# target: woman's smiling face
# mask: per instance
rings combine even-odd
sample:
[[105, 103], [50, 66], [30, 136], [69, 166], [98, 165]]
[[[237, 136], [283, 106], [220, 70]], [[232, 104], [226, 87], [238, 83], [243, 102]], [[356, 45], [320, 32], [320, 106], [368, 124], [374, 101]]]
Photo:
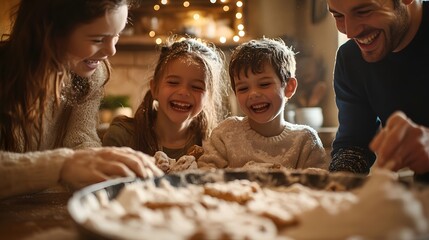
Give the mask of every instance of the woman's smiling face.
[[108, 11], [105, 15], [92, 21], [91, 23], [78, 26], [71, 34], [67, 42], [67, 59], [70, 70], [83, 77], [89, 77], [94, 73], [100, 62], [115, 54], [116, 50], [115, 46], [118, 40], [120, 32], [123, 30], [127, 22], [128, 12], [128, 7], [124, 5], [116, 9]]

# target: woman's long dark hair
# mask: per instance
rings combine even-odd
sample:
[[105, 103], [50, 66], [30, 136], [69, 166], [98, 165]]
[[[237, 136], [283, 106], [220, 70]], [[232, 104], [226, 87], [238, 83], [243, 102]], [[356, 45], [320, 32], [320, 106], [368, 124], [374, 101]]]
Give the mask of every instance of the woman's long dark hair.
[[[55, 95], [57, 104], [60, 94], [60, 86], [65, 80], [70, 77], [67, 65], [64, 61], [66, 52], [64, 45], [72, 31], [80, 25], [89, 23], [95, 19], [101, 17], [108, 11], [116, 9], [120, 6], [130, 4], [130, 0], [21, 0], [19, 4], [14, 8], [11, 32], [6, 39], [0, 43], [0, 149], [10, 151], [25, 151], [29, 149], [38, 148], [41, 140], [43, 120], [47, 100]], [[37, 145], [33, 146], [34, 139]], [[107, 61], [106, 66], [110, 70]]]

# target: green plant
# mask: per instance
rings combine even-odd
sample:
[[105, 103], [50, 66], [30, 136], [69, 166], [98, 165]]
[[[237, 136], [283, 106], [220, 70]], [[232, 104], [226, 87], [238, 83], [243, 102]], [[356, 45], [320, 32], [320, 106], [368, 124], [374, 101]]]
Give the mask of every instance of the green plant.
[[100, 109], [106, 109], [113, 110], [122, 107], [130, 107], [129, 100], [129, 96], [125, 95], [106, 95], [101, 102]]

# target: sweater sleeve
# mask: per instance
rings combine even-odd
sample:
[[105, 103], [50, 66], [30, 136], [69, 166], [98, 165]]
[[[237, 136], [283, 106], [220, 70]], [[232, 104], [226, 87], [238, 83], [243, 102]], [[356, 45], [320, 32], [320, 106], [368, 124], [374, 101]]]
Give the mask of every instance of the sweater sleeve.
[[307, 140], [303, 142], [303, 144], [300, 159], [298, 163], [297, 168], [305, 169], [306, 168], [315, 168], [328, 169], [330, 159], [327, 155], [322, 143], [317, 133], [314, 129], [309, 129], [306, 133], [307, 137], [305, 139]]
[[332, 161], [329, 167], [329, 171], [333, 172], [344, 171], [355, 173], [365, 174], [369, 174], [370, 170], [370, 166], [367, 159], [372, 159], [375, 154], [366, 148], [354, 147], [349, 147], [345, 148], [338, 149], [336, 153], [332, 157]]
[[215, 129], [213, 131], [209, 139], [203, 142], [204, 153], [198, 160], [198, 167], [203, 169], [218, 168], [225, 168], [228, 166], [227, 155], [227, 148], [225, 143], [222, 139], [223, 125], [221, 124]]
[[20, 153], [16, 153], [0, 151], [0, 175], [2, 179], [0, 182], [0, 199], [22, 194], [40, 191], [57, 184], [60, 178], [60, 174], [64, 161], [73, 154], [73, 150], [63, 148], [54, 150], [36, 152]]
[[[380, 125], [380, 121], [377, 116], [368, 100], [366, 85], [363, 81], [368, 78], [365, 74], [368, 72], [361, 69], [368, 69], [358, 59], [360, 56], [360, 50], [353, 41], [350, 41], [341, 46], [337, 53], [334, 72], [334, 83], [335, 99], [338, 110], [339, 127], [333, 143], [333, 149], [330, 155], [334, 158], [331, 169], [339, 172], [343, 170], [361, 173], [367, 173], [375, 160], [375, 154], [370, 152], [368, 146]], [[352, 149], [360, 149], [354, 153]], [[346, 165], [353, 164], [349, 167]]]

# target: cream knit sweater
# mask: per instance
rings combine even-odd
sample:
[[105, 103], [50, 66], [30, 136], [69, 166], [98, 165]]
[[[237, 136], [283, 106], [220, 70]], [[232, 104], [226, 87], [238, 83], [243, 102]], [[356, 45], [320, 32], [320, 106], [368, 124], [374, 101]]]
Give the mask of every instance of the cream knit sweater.
[[[48, 105], [44, 120], [44, 131], [41, 145], [39, 149], [32, 149], [33, 151], [48, 150], [53, 149], [56, 145], [56, 141], [59, 137], [58, 135], [63, 124], [65, 108], [66, 104], [72, 105], [72, 111], [68, 120], [67, 130], [61, 144], [56, 147], [64, 147], [76, 149], [91, 147], [101, 147], [101, 141], [97, 134], [97, 128], [99, 123], [98, 114], [100, 103], [104, 93], [103, 86], [106, 79], [106, 74], [104, 66], [100, 66], [90, 79], [90, 91], [83, 103], [70, 103], [70, 100], [63, 100], [58, 107], [57, 107], [52, 99]], [[74, 98], [72, 96], [68, 98]]]
[[11, 196], [27, 193], [31, 193], [43, 190], [58, 183], [62, 166], [65, 159], [74, 153], [71, 149], [62, 148], [54, 150], [23, 153], [0, 152], [0, 174], [1, 178], [0, 185], [0, 199]]
[[288, 168], [300, 169], [312, 167], [327, 169], [329, 162], [320, 139], [315, 130], [307, 126], [287, 123], [282, 133], [273, 137], [264, 137], [253, 130], [250, 126], [247, 117], [230, 117], [225, 120], [214, 129], [209, 140], [203, 143], [204, 151], [204, 155], [198, 159], [198, 166], [201, 168], [240, 168], [250, 161], [262, 163], [276, 163]]
[[53, 99], [48, 103], [44, 118], [44, 131], [42, 135], [42, 140], [40, 148], [36, 149], [32, 149], [28, 152], [22, 154], [23, 144], [21, 147], [21, 153], [15, 153], [0, 151], [0, 198], [24, 193], [28, 193], [42, 190], [58, 183], [61, 169], [65, 158], [73, 154], [72, 149], [77, 149], [91, 147], [101, 147], [101, 142], [96, 131], [98, 123], [98, 111], [101, 99], [103, 96], [103, 85], [106, 79], [106, 73], [104, 67], [100, 66], [90, 80], [90, 92], [86, 101], [80, 104], [74, 104], [68, 122], [66, 134], [62, 139], [62, 144], [59, 145], [60, 149], [53, 150], [55, 147], [61, 125], [64, 124], [63, 117], [66, 101], [61, 102], [60, 106], [56, 106]]

